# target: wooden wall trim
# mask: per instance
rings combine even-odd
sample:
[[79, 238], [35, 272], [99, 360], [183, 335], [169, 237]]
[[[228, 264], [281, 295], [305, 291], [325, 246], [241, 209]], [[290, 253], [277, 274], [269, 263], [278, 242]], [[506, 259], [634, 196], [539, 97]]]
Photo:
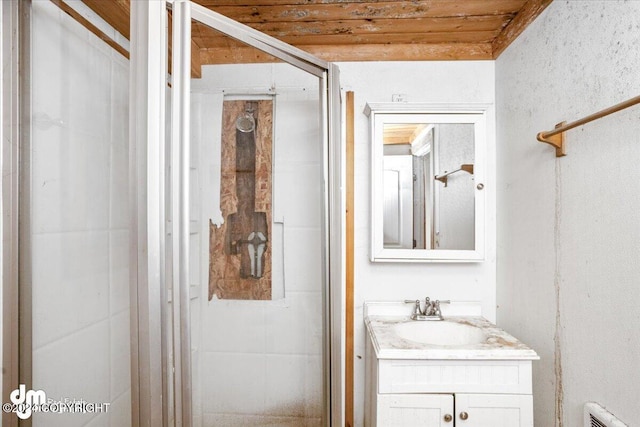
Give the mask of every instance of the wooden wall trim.
[[493, 55], [493, 59], [497, 59], [502, 52], [521, 34], [530, 23], [534, 21], [553, 0], [529, 0], [523, 7], [513, 20], [509, 23], [492, 43]]
[[354, 92], [346, 92], [346, 305], [345, 309], [346, 313], [345, 320], [346, 340], [345, 383], [345, 427], [353, 427], [354, 409]]

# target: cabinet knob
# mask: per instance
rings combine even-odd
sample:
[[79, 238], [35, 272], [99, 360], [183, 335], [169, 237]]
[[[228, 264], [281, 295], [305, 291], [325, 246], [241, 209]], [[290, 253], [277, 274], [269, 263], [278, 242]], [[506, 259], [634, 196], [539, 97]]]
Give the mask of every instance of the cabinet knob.
[[469, 416], [467, 412], [461, 412], [459, 416], [460, 416], [460, 419], [465, 420], [467, 420]]
[[454, 419], [453, 418], [451, 414], [445, 414], [444, 417], [444, 421], [446, 422], [450, 422]]

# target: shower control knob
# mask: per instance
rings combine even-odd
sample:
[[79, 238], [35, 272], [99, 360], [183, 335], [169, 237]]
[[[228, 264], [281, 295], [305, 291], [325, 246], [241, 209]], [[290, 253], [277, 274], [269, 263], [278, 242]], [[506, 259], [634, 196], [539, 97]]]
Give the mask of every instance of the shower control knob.
[[467, 420], [469, 416], [467, 412], [461, 412], [460, 415], [460, 419], [465, 420]]
[[443, 418], [446, 423], [447, 421], [447, 423], [452, 421], [453, 419], [452, 415], [450, 414], [445, 414]]

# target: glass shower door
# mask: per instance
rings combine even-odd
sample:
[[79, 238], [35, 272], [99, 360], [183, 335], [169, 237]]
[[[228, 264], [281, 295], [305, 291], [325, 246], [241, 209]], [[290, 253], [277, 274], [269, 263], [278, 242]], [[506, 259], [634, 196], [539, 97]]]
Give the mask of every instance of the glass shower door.
[[[192, 417], [189, 421], [198, 426], [323, 426], [340, 419], [339, 404], [332, 404], [330, 389], [339, 389], [339, 377], [330, 378], [330, 358], [340, 354], [339, 345], [330, 352], [329, 237], [329, 176], [329, 70], [331, 65], [190, 2], [173, 2], [174, 35], [177, 7], [187, 6], [192, 17], [193, 47], [206, 43], [217, 48], [190, 52], [203, 60], [202, 77], [177, 84], [183, 90], [189, 89], [190, 100], [182, 99], [182, 108], [190, 110], [189, 130], [181, 136], [189, 145], [188, 163], [182, 163], [181, 182], [189, 180], [188, 227], [183, 216], [183, 247], [188, 249], [188, 261], [180, 264], [190, 272], [179, 286], [174, 273], [172, 306], [181, 292], [179, 316], [188, 313], [191, 373], [177, 372], [183, 390], [173, 390], [184, 411], [190, 402]], [[173, 75], [172, 103], [182, 94], [174, 82], [182, 77]], [[170, 352], [184, 358], [184, 347], [174, 345]], [[177, 50], [185, 71], [187, 58]], [[185, 390], [192, 399], [185, 404]], [[183, 37], [191, 37], [182, 25]], [[332, 82], [335, 96], [337, 77]], [[176, 56], [176, 38], [172, 50]]]
[[[325, 310], [323, 280], [323, 239], [322, 216], [323, 161], [320, 125], [321, 109], [318, 78], [287, 64], [274, 62], [259, 64], [224, 64], [203, 66], [203, 78], [192, 81], [191, 126], [195, 164], [191, 168], [193, 181], [200, 187], [191, 217], [200, 225], [198, 242], [191, 242], [199, 270], [191, 275], [199, 278], [198, 298], [192, 300], [192, 340], [197, 351], [193, 355], [194, 420], [203, 426], [271, 425], [286, 426], [325, 426], [324, 364], [323, 355]], [[243, 128], [245, 116], [251, 117], [256, 124]]]

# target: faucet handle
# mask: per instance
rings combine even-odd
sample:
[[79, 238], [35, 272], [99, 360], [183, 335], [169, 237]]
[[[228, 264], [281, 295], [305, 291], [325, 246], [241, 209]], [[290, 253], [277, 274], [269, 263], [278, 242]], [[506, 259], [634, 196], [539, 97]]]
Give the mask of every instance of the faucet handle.
[[417, 300], [406, 300], [403, 302], [408, 303], [415, 303], [415, 304], [411, 318], [415, 320], [417, 317], [423, 315], [420, 304], [420, 300], [416, 299]]
[[449, 300], [445, 300], [439, 301], [441, 300], [436, 300], [434, 303], [433, 311], [433, 315], [438, 316], [441, 320], [443, 319], [440, 307], [440, 304], [449, 304], [452, 302]]
[[440, 304], [449, 304], [452, 302], [449, 300], [435, 300], [433, 303], [434, 312], [435, 311], [439, 313], [440, 309]]

